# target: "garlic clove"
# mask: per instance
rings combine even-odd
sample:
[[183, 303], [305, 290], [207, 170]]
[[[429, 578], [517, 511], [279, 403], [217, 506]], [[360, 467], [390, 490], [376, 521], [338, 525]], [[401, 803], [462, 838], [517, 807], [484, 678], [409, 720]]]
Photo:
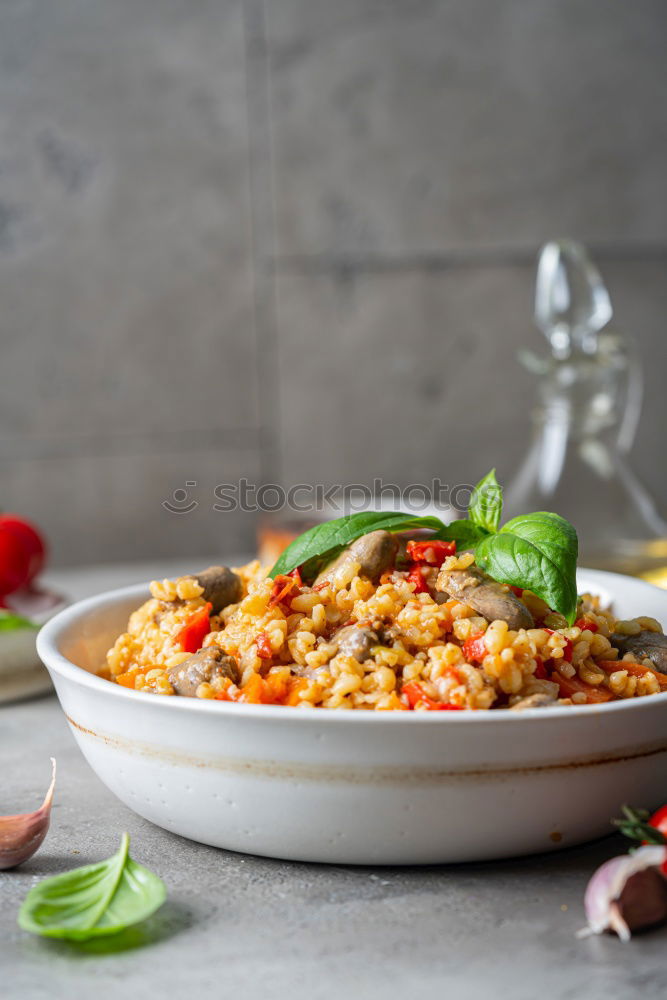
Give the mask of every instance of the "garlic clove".
[[42, 805], [34, 812], [0, 817], [0, 870], [14, 868], [34, 855], [44, 840], [49, 828], [51, 810], [56, 778], [56, 760], [51, 757], [52, 769], [52, 779]]
[[667, 919], [667, 881], [660, 871], [660, 867], [667, 858], [667, 848], [660, 846], [643, 846], [633, 853], [614, 858], [602, 865], [594, 874], [589, 882], [585, 895], [584, 904], [589, 926], [578, 933], [581, 937], [613, 930], [623, 941], [629, 941], [632, 931], [659, 923]]
[[631, 876], [626, 883], [618, 900], [612, 902], [613, 917], [612, 926], [624, 926], [631, 932], [659, 924], [667, 919], [667, 881], [658, 867], [650, 867]]

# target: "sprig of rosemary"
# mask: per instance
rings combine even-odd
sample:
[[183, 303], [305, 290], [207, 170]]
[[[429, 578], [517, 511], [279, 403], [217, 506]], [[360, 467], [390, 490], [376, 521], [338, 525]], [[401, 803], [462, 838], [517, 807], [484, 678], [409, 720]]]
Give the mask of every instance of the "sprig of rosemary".
[[630, 839], [653, 845], [667, 846], [667, 838], [661, 831], [650, 825], [649, 821], [651, 814], [647, 809], [637, 809], [627, 806], [622, 806], [623, 818], [613, 819], [612, 823], [622, 834]]

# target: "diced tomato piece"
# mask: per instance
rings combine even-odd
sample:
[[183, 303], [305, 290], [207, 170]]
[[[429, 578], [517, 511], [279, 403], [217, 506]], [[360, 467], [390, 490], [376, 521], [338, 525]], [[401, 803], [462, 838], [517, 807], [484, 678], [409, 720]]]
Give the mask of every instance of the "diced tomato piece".
[[585, 618], [580, 618], [575, 621], [575, 626], [582, 630], [588, 630], [595, 633], [598, 631], [599, 626], [593, 622], [588, 622]]
[[271, 659], [274, 655], [270, 639], [266, 631], [261, 631], [256, 638], [257, 651], [260, 658], [267, 659]]
[[663, 674], [658, 671], [644, 665], [630, 661], [616, 660], [604, 661], [597, 661], [597, 665], [607, 673], [609, 674], [619, 670], [626, 670], [630, 675], [640, 677], [651, 673], [656, 679], [661, 689], [667, 689], [667, 675]]
[[586, 703], [590, 704], [607, 702], [613, 698], [612, 692], [606, 688], [599, 688], [588, 684], [584, 682], [576, 675], [571, 678], [564, 678], [557, 670], [552, 673], [551, 679], [559, 684], [561, 698], [571, 698], [574, 693], [583, 693], [586, 697]]
[[510, 591], [516, 596], [520, 598], [522, 597], [525, 589], [514, 585], [509, 585]]
[[212, 603], [207, 603], [205, 607], [193, 613], [189, 618], [184, 626], [177, 634], [175, 638], [176, 643], [181, 646], [182, 650], [189, 653], [194, 653], [201, 649], [205, 636], [211, 631], [210, 617], [210, 613], [212, 609]]
[[415, 585], [415, 593], [428, 593], [429, 589], [425, 579], [422, 573], [419, 565], [414, 565], [408, 573], [407, 578], [408, 582]]
[[456, 541], [431, 540], [421, 541], [410, 540], [407, 545], [407, 555], [409, 559], [415, 562], [420, 562], [439, 567], [447, 557], [456, 554]]
[[462, 706], [455, 705], [451, 703], [446, 703], [438, 702], [427, 695], [424, 691], [422, 685], [415, 681], [411, 681], [404, 685], [401, 692], [406, 695], [411, 709], [415, 709], [418, 706], [427, 710], [438, 710], [451, 711], [462, 710]]
[[487, 654], [485, 642], [485, 633], [480, 632], [465, 641], [462, 648], [465, 659], [470, 662], [481, 662]]

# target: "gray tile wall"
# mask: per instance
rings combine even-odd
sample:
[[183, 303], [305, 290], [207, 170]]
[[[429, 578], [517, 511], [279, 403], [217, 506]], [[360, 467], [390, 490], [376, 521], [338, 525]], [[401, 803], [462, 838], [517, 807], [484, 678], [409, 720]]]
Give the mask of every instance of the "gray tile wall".
[[[664, 501], [667, 494], [664, 448], [667, 290], [667, 60], [667, 9], [661, 0], [504, 0], [269, 0], [4, 0], [0, 19], [0, 507], [20, 509], [44, 526], [60, 564], [159, 555], [196, 555], [250, 547], [253, 515], [213, 511], [215, 483], [238, 481], [371, 481], [375, 475], [403, 483], [434, 476], [465, 482], [495, 463], [506, 480], [526, 447], [532, 380], [515, 364], [518, 347], [540, 344], [530, 322], [534, 256], [541, 241], [564, 233], [590, 242], [613, 292], [618, 324], [635, 334], [647, 369], [647, 395], [634, 464]], [[198, 506], [189, 514], [170, 514], [161, 503], [186, 484]]]

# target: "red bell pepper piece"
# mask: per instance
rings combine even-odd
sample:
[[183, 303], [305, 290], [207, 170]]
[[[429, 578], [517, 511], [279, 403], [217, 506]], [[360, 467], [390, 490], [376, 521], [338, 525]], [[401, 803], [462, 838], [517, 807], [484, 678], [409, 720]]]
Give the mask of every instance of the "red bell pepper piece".
[[595, 633], [597, 632], [599, 627], [596, 623], [587, 621], [583, 618], [575, 620], [575, 627], [579, 628], [583, 631], [585, 629]]
[[197, 652], [202, 646], [204, 638], [211, 631], [210, 617], [210, 613], [212, 609], [212, 604], [208, 603], [202, 608], [191, 615], [181, 630], [176, 634], [176, 641], [181, 647], [184, 652], [193, 653]]
[[487, 654], [487, 650], [485, 644], [485, 633], [480, 632], [465, 641], [463, 645], [463, 654], [467, 661], [474, 662], [481, 662]]
[[537, 665], [533, 676], [538, 679], [548, 679], [548, 674], [547, 670], [541, 657], [535, 656], [536, 663]]
[[431, 540], [421, 541], [410, 540], [407, 545], [407, 556], [414, 562], [419, 562], [434, 566], [440, 566], [448, 556], [456, 554], [456, 541]]
[[419, 565], [413, 565], [413, 566], [408, 573], [407, 578], [408, 582], [415, 585], [415, 594], [428, 593], [429, 589]]
[[[573, 649], [573, 644], [571, 640], [567, 639], [563, 648], [563, 659], [567, 661], [567, 662], [571, 662]], [[544, 626], [541, 626], [542, 629], [551, 635], [556, 634], [556, 630], [551, 629]]]
[[414, 710], [418, 704], [428, 710], [445, 711], [451, 711], [462, 710], [462, 706], [455, 705], [451, 703], [444, 703], [438, 702], [426, 695], [421, 685], [414, 680], [403, 685], [402, 692], [407, 696], [410, 708]]

